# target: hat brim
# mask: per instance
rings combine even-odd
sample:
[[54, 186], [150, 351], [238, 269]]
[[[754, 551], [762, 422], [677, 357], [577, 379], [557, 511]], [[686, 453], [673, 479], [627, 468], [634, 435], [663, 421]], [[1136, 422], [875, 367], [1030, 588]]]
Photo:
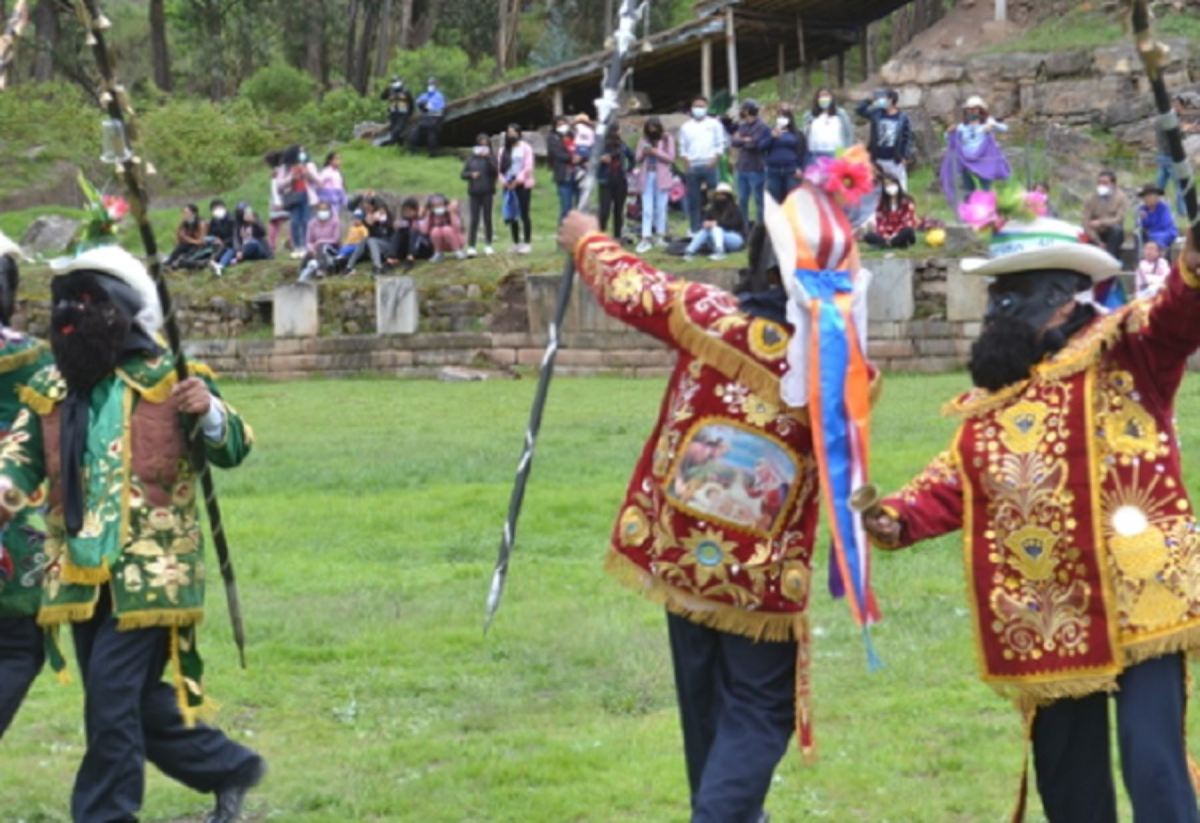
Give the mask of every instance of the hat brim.
[[1080, 243], [1017, 252], [996, 258], [966, 258], [961, 261], [962, 272], [977, 276], [999, 276], [1046, 269], [1066, 270], [1081, 273], [1096, 282], [1118, 274], [1121, 270], [1121, 263], [1099, 247]]

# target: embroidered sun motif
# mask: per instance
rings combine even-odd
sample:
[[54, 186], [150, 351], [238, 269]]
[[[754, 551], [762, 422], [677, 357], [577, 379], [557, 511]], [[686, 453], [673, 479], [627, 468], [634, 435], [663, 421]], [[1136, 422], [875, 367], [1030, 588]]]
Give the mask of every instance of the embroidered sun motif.
[[678, 560], [679, 566], [692, 568], [695, 576], [696, 584], [702, 587], [714, 580], [725, 582], [728, 576], [727, 564], [735, 547], [734, 543], [724, 540], [720, 532], [711, 530], [699, 531], [693, 530], [688, 537], [682, 540], [682, 544], [687, 553]]
[[621, 515], [619, 524], [620, 542], [627, 547], [634, 547], [642, 545], [650, 535], [649, 523], [644, 513], [635, 506], [628, 506]]

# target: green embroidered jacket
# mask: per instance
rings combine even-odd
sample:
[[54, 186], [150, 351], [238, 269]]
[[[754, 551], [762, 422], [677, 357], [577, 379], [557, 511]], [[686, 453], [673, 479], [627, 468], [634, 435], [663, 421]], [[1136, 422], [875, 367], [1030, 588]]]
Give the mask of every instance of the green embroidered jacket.
[[[67, 395], [66, 383], [54, 365], [39, 371], [21, 393], [21, 405], [8, 438], [0, 445], [0, 474], [26, 494], [34, 494], [44, 481], [49, 481], [45, 547], [46, 563], [38, 622], [45, 627], [91, 619], [102, 585], [110, 585], [114, 612], [120, 628], [193, 626], [202, 619], [205, 575], [197, 496], [197, 479], [189, 464], [183, 423], [171, 392], [177, 381], [171, 356], [129, 358], [92, 390], [83, 474], [86, 509], [80, 534], [69, 536], [64, 525], [61, 473], [59, 405]], [[250, 451], [253, 432], [225, 401], [226, 426], [220, 442], [206, 441], [209, 463], [221, 467], [236, 467]], [[192, 363], [191, 372], [205, 380], [215, 397], [219, 398], [210, 370]]]
[[[0, 538], [14, 565], [15, 573], [12, 580], [0, 580], [0, 617], [28, 617], [36, 614], [40, 603], [42, 572], [46, 559], [43, 549], [44, 531], [41, 515], [32, 504], [25, 509], [0, 532]], [[7, 433], [20, 408], [19, 390], [30, 382], [38, 371], [53, 362], [49, 349], [42, 341], [6, 330], [0, 330], [0, 434]], [[36, 504], [43, 495], [37, 494], [32, 500]]]

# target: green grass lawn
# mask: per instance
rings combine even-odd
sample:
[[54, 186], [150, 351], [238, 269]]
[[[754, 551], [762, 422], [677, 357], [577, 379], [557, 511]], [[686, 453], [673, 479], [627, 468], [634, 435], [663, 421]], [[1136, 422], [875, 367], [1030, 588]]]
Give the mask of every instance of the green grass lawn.
[[[488, 638], [480, 634], [483, 604], [533, 381], [462, 384], [373, 380], [230, 384], [226, 392], [257, 428], [258, 446], [244, 468], [219, 478], [241, 582], [249, 635], [249, 671], [238, 671], [215, 567], [204, 639], [210, 695], [223, 705], [219, 721], [234, 737], [260, 749], [271, 760], [272, 774], [250, 802], [255, 819], [290, 821], [684, 821], [687, 794], [662, 611], [612, 583], [599, 567], [623, 488], [660, 401], [661, 380], [560, 379], [552, 393], [505, 603]], [[871, 675], [845, 605], [814, 595], [817, 765], [804, 768], [793, 750], [779, 768], [768, 804], [776, 821], [1001, 821], [1014, 798], [1022, 753], [1020, 722], [1014, 711], [976, 679], [957, 537], [947, 537], [911, 552], [877, 556], [875, 581], [885, 615], [875, 640], [887, 667]], [[72, 778], [83, 749], [79, 684], [65, 687], [42, 677], [0, 747], [0, 820], [65, 821]], [[874, 478], [888, 488], [898, 485], [948, 442], [953, 425], [937, 415], [941, 401], [965, 385], [964, 375], [889, 377], [874, 429]], [[196, 821], [209, 803], [150, 770], [144, 821]], [[1200, 426], [1195, 382], [1187, 383], [1178, 407], [1184, 432]], [[827, 540], [822, 539], [818, 563], [824, 570]], [[1200, 461], [1190, 453], [1193, 484]]]

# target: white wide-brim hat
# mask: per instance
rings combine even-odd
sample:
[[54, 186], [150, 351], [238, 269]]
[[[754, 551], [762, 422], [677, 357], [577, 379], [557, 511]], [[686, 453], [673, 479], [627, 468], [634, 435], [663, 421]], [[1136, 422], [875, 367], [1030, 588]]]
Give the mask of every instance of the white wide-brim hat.
[[963, 105], [963, 109], [977, 108], [986, 109], [987, 107], [983, 98], [979, 95], [970, 95]]
[[19, 245], [4, 233], [0, 231], [0, 256], [6, 255], [14, 257], [27, 262], [32, 262], [31, 258], [25, 254]]
[[156, 285], [140, 260], [118, 245], [102, 245], [87, 250], [73, 257], [60, 257], [50, 262], [51, 269], [57, 275], [64, 275], [83, 270], [97, 271], [111, 276], [125, 283], [137, 293], [142, 303], [142, 308], [134, 319], [146, 334], [152, 337], [160, 331], [163, 324], [163, 315]]
[[965, 274], [984, 276], [1000, 276], [1038, 270], [1064, 270], [1077, 272], [1097, 281], [1116, 275], [1121, 271], [1121, 263], [1100, 247], [1082, 242], [1082, 229], [1065, 221], [1048, 218], [1040, 218], [1028, 223], [1009, 222], [1001, 231], [995, 232], [991, 238], [988, 258], [964, 258], [960, 264]]

